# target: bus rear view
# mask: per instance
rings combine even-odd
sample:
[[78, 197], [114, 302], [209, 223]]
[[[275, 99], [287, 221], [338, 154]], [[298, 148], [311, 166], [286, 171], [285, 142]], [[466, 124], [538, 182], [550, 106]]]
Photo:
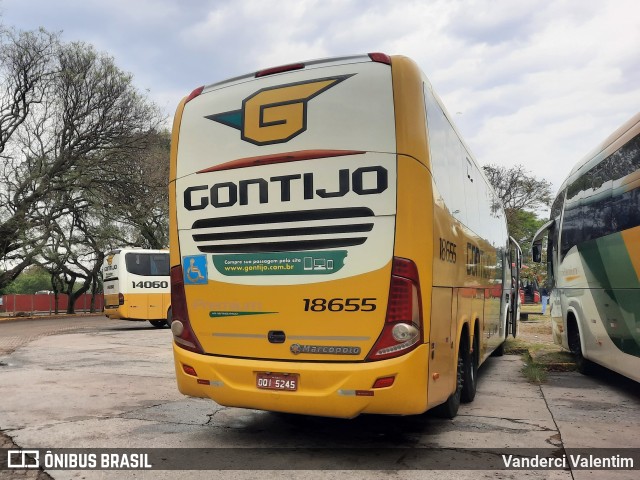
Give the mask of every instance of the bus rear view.
[[[249, 75], [195, 90], [178, 108], [173, 128], [170, 194], [172, 303], [175, 365], [179, 390], [186, 395], [210, 398], [221, 405], [324, 416], [353, 417], [361, 413], [411, 414], [424, 412], [437, 400], [428, 400], [429, 331], [422, 314], [430, 309], [433, 248], [431, 179], [428, 170], [415, 158], [397, 153], [399, 149], [420, 151], [425, 145], [413, 146], [414, 138], [403, 126], [403, 138], [396, 138], [398, 118], [390, 57], [373, 54], [293, 65]], [[419, 72], [400, 57], [398, 71], [405, 62], [416, 81], [411, 85], [418, 96], [407, 101], [421, 116], [422, 139], [426, 135], [422, 83]], [[443, 400], [457, 388], [455, 359], [443, 371]], [[446, 354], [452, 358], [458, 351], [452, 340]]]

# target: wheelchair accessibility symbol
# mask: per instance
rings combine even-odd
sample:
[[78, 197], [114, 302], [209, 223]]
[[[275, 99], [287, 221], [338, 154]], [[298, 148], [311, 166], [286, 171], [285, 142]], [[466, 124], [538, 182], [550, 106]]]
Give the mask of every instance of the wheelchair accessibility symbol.
[[208, 284], [207, 266], [206, 255], [197, 255], [195, 256], [187, 256], [183, 257], [184, 279], [185, 285]]

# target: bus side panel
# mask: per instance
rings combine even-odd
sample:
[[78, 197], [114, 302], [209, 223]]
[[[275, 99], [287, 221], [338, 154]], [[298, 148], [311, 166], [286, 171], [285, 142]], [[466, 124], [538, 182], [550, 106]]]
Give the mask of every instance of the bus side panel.
[[456, 374], [454, 358], [455, 346], [455, 337], [457, 330], [455, 319], [457, 315], [457, 306], [454, 301], [453, 288], [433, 286], [432, 295], [431, 321], [430, 336], [429, 379], [429, 408], [436, 406], [445, 402], [455, 387]]
[[[565, 348], [569, 349], [567, 325], [570, 317], [574, 317], [580, 336], [583, 357], [640, 382], [638, 350], [638, 338], [640, 330], [638, 326], [638, 301], [639, 295], [637, 289], [612, 289], [571, 287], [559, 287], [557, 292], [553, 294], [556, 299], [552, 313], [556, 315], [560, 313], [562, 317], [554, 316], [552, 320], [552, 329], [554, 340]], [[565, 259], [578, 255], [572, 250]], [[581, 269], [578, 274], [573, 276], [582, 278]], [[560, 305], [556, 313], [556, 304]], [[572, 274], [576, 270], [569, 269]]]
[[170, 308], [171, 304], [171, 301], [170, 292], [168, 293], [163, 293], [162, 296], [162, 317], [160, 318], [167, 318], [168, 320], [168, 312]]
[[623, 232], [617, 233], [600, 238], [594, 241], [590, 241], [577, 247], [586, 266], [593, 271], [598, 278], [601, 288], [593, 290], [594, 302], [607, 334], [617, 349], [636, 358], [636, 362], [640, 360], [640, 278], [631, 256], [638, 255], [640, 236], [640, 226]]
[[[584, 356], [589, 359], [631, 378], [639, 380], [638, 367], [640, 363], [640, 286], [637, 269], [637, 251], [640, 238], [640, 226], [627, 231], [610, 235], [586, 242], [571, 250], [565, 258], [562, 271], [569, 274], [562, 278], [569, 286], [574, 282], [579, 286], [561, 289], [566, 298], [563, 306], [571, 311], [575, 311], [581, 335]], [[567, 268], [576, 264], [576, 258], [580, 263], [574, 268]], [[581, 287], [586, 282], [589, 288]]]
[[455, 288], [464, 284], [464, 275], [467, 243], [463, 227], [450, 214], [434, 184], [432, 188], [435, 195], [433, 229], [433, 285], [430, 334], [429, 401], [430, 408], [445, 402], [455, 388], [457, 362], [458, 342], [463, 323], [468, 321], [468, 313], [472, 306], [462, 300], [466, 294], [466, 289]]
[[156, 319], [166, 319], [166, 315], [165, 300], [166, 294], [162, 293], [148, 293], [147, 296], [148, 302], [147, 319], [151, 320]]
[[149, 295], [148, 293], [124, 293], [124, 304], [119, 308], [122, 312], [122, 318], [125, 318], [133, 320], [146, 320], [150, 318], [148, 315]]
[[[431, 176], [425, 166], [414, 159], [403, 155], [398, 155], [398, 178], [399, 192], [397, 202], [396, 231], [394, 255], [413, 260], [418, 268], [420, 282], [424, 339], [425, 343], [429, 344], [430, 332], [433, 320], [431, 315], [432, 309], [433, 249], [433, 197]], [[427, 389], [427, 376], [429, 371], [428, 358], [426, 356], [421, 378], [415, 380], [424, 385], [425, 393]], [[425, 399], [424, 411], [427, 407], [428, 395]], [[420, 393], [419, 389], [416, 394]]]

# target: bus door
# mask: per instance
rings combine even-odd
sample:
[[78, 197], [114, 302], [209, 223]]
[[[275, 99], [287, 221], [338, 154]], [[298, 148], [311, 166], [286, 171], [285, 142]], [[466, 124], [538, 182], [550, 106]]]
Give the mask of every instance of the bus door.
[[568, 347], [562, 338], [563, 334], [566, 340], [566, 333], [563, 326], [563, 318], [560, 295], [561, 287], [559, 289], [556, 281], [559, 277], [557, 272], [560, 252], [558, 252], [560, 216], [547, 222], [536, 233], [532, 241], [532, 254], [534, 263], [541, 263], [542, 259], [542, 243], [545, 236], [547, 236], [547, 289], [551, 289], [549, 301], [550, 313], [552, 321], [552, 333], [555, 343]]
[[103, 277], [104, 303], [105, 307], [110, 307], [117, 308], [119, 305], [119, 292], [120, 294], [119, 277], [120, 255], [116, 252], [110, 252], [105, 258], [103, 268]]
[[509, 237], [509, 255], [511, 262], [511, 278], [509, 318], [507, 320], [507, 336], [510, 332], [515, 339], [517, 332], [517, 327], [520, 314], [521, 305], [519, 292], [520, 278], [520, 272], [522, 264], [522, 250], [518, 243], [513, 237]]

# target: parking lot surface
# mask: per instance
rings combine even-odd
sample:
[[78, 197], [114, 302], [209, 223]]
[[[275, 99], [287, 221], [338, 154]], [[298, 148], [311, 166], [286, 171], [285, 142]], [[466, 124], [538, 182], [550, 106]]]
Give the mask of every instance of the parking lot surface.
[[[522, 359], [512, 355], [488, 359], [480, 371], [478, 393], [473, 403], [462, 406], [455, 420], [443, 420], [428, 414], [414, 417], [362, 416], [352, 420], [315, 418], [223, 407], [208, 400], [183, 397], [176, 388], [169, 330], [128, 322], [111, 323], [106, 319], [78, 330], [66, 329], [54, 335], [34, 335], [0, 356], [0, 384], [3, 390], [0, 405], [0, 429], [20, 447], [50, 449], [70, 448], [205, 449], [228, 449], [229, 457], [239, 458], [246, 451], [246, 463], [219, 474], [221, 478], [285, 478], [300, 474], [286, 468], [302, 468], [307, 478], [437, 478], [471, 478], [636, 479], [639, 471], [619, 470], [560, 469], [531, 471], [484, 470], [483, 461], [496, 455], [494, 449], [551, 449], [559, 455], [580, 448], [610, 448], [624, 453], [629, 448], [640, 448], [640, 390], [637, 384], [606, 371], [592, 378], [573, 372], [551, 374], [544, 385], [529, 384], [520, 373]], [[177, 478], [177, 471], [47, 470], [54, 479], [133, 478]], [[380, 467], [380, 454], [388, 450], [406, 458], [418, 455], [438, 457], [438, 472], [413, 469], [411, 461]], [[284, 469], [264, 469], [269, 464], [255, 460], [266, 452], [277, 456]], [[461, 455], [478, 461], [478, 470], [454, 470]], [[212, 478], [212, 472], [191, 470], [189, 478]]]

